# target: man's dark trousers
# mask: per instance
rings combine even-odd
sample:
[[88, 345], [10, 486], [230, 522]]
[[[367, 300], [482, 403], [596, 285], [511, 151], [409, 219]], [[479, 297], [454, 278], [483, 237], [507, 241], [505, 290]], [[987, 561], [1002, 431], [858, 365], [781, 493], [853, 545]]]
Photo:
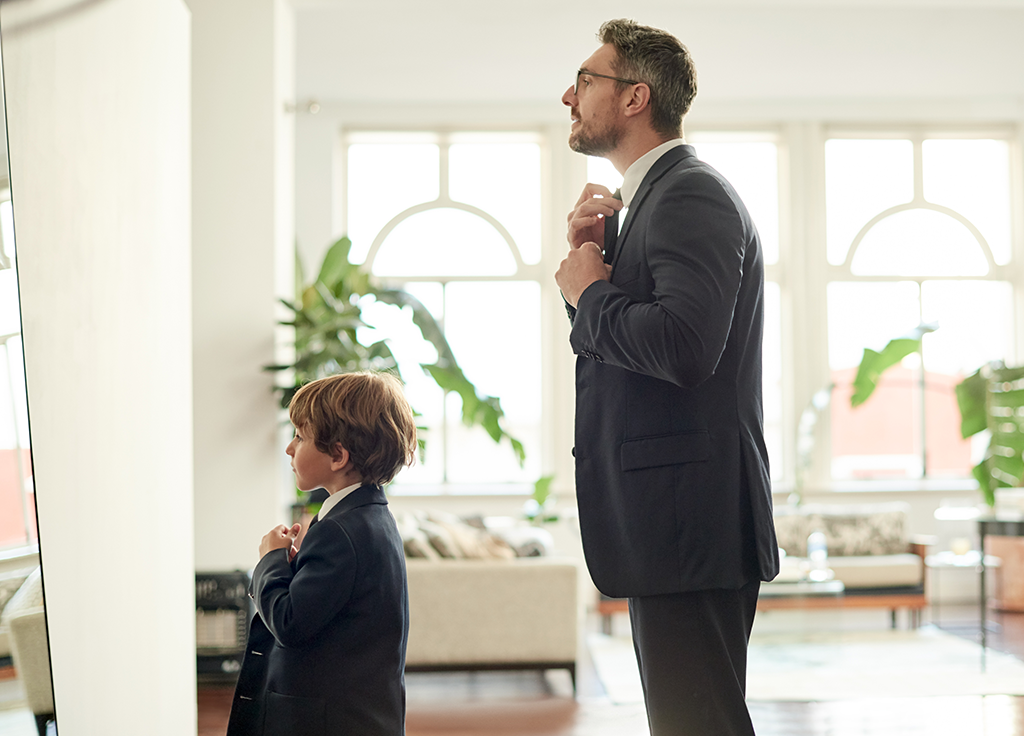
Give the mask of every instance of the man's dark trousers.
[[754, 581], [737, 590], [719, 589], [634, 598], [629, 599], [630, 619], [652, 736], [752, 736], [754, 732], [745, 702], [747, 644], [754, 617], [760, 582]]

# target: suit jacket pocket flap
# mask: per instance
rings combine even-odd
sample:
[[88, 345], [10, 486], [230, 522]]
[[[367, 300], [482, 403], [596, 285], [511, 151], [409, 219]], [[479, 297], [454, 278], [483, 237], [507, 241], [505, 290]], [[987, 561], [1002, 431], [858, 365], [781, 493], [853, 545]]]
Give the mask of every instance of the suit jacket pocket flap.
[[326, 736], [325, 701], [321, 699], [290, 696], [268, 691], [266, 697], [266, 717], [263, 736]]
[[710, 455], [710, 437], [707, 431], [699, 431], [679, 434], [629, 440], [621, 445], [621, 460], [623, 471], [693, 462], [706, 461]]

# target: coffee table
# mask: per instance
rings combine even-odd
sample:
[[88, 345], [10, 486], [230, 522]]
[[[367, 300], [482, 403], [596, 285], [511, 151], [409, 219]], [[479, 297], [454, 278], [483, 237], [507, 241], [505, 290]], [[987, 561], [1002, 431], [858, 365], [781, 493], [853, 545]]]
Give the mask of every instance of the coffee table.
[[841, 580], [832, 580], [816, 582], [808, 580], [791, 582], [771, 582], [761, 584], [757, 606], [758, 610], [765, 610], [795, 608], [835, 607], [838, 599], [843, 597], [845, 587]]

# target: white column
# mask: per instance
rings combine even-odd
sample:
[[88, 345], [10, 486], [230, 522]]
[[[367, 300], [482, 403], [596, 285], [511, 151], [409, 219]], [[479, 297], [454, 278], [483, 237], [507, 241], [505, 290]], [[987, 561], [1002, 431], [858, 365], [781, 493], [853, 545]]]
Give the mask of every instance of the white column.
[[257, 546], [262, 536], [274, 525], [285, 521], [284, 457], [279, 439], [279, 412], [271, 390], [273, 377], [261, 368], [275, 361], [275, 324], [278, 319], [277, 296], [291, 296], [294, 233], [293, 114], [286, 110], [293, 88], [293, 10], [282, 0], [189, 0], [193, 15], [192, 87], [193, 91], [193, 259], [196, 569], [202, 571], [249, 569], [258, 561]]
[[27, 375], [45, 594], [58, 722], [61, 734], [116, 736], [146, 733], [178, 736], [196, 732], [193, 558], [189, 141], [189, 17], [181, 0], [111, 0], [68, 7], [38, 2], [3, 4], [3, 51]]

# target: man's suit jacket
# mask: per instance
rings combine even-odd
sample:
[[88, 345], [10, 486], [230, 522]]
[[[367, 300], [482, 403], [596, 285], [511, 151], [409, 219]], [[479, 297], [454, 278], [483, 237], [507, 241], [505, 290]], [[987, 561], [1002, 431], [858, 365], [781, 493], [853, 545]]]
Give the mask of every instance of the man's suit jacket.
[[257, 606], [229, 720], [228, 736], [333, 736], [337, 734], [392, 736], [404, 734], [405, 700], [404, 671], [408, 626], [408, 595], [402, 542], [382, 489], [368, 484], [349, 494], [309, 529], [294, 560], [289, 564], [286, 550], [275, 550], [262, 557], [255, 570], [250, 590]]
[[759, 235], [737, 193], [720, 174], [697, 158], [691, 146], [672, 148], [651, 167], [632, 201], [617, 242], [610, 281], [599, 281], [586, 288], [573, 311], [570, 343], [577, 356], [575, 449], [576, 483], [584, 551], [595, 584], [607, 596], [630, 597], [742, 586], [746, 581], [771, 579], [779, 572], [767, 454], [763, 438], [762, 395], [763, 264]]

